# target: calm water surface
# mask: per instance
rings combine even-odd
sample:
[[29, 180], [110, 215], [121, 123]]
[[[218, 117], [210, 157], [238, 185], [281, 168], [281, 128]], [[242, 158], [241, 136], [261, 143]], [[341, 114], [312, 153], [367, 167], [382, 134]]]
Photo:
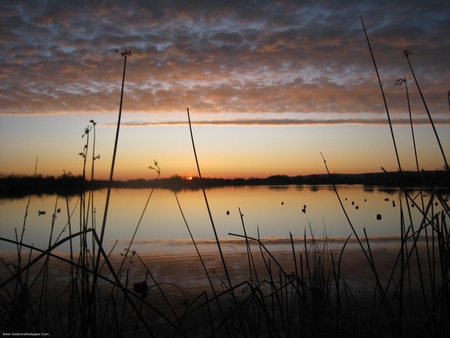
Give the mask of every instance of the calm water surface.
[[[243, 220], [248, 236], [265, 238], [288, 238], [290, 233], [295, 237], [312, 236], [321, 237], [326, 233], [328, 237], [348, 237], [351, 233], [351, 229], [332, 186], [258, 186], [256, 187], [230, 187], [207, 189], [206, 193], [211, 210], [213, 220], [219, 237], [232, 245], [233, 241], [243, 241], [228, 233], [243, 234], [243, 228], [239, 212], [239, 208], [244, 215]], [[112, 191], [105, 236], [107, 250], [111, 250], [118, 240], [113, 252], [121, 252], [128, 244], [143, 214], [133, 245], [139, 252], [170, 251], [190, 244], [190, 236], [182, 216], [183, 212], [193, 236], [200, 242], [205, 242], [214, 236], [202, 191], [183, 191], [176, 193], [182, 210], [179, 209], [174, 191], [155, 188], [144, 214], [142, 213], [152, 189], [116, 189]], [[14, 240], [16, 234], [20, 238], [25, 218], [24, 243], [43, 249], [48, 248], [51, 233], [52, 242], [69, 234], [68, 219], [74, 233], [80, 229], [80, 198], [76, 196], [67, 198], [54, 195], [32, 196], [28, 209], [28, 215], [25, 220], [28, 197], [14, 200], [0, 199], [0, 236]], [[400, 234], [400, 204], [405, 205], [405, 200], [397, 189], [371, 189], [361, 186], [338, 186], [338, 192], [351, 222], [361, 237], [365, 228], [369, 236], [394, 236]], [[94, 192], [95, 213], [93, 220], [89, 216], [88, 227], [92, 227], [92, 222], [99, 230], [103, 219], [106, 190]], [[0, 251], [15, 251], [15, 246], [4, 242], [0, 242]], [[413, 221], [418, 227], [421, 217], [416, 208], [411, 208]], [[52, 232], [52, 216], [55, 209], [62, 209], [56, 216]], [[70, 247], [66, 243], [57, 249], [67, 253]], [[442, 210], [441, 205], [434, 205], [434, 212]], [[39, 215], [39, 210], [46, 211], [45, 215]], [[377, 214], [382, 216], [382, 220], [377, 220]], [[408, 218], [405, 225], [412, 224]], [[90, 197], [86, 193], [86, 202]]]

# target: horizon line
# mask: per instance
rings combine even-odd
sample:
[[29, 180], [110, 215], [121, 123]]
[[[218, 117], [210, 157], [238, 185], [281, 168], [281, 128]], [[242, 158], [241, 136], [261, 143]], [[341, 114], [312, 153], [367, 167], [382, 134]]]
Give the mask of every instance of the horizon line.
[[[290, 126], [313, 125], [368, 125], [372, 126], [376, 125], [383, 126], [389, 121], [379, 118], [381, 119], [329, 119], [325, 120], [309, 119], [243, 119], [221, 120], [205, 120], [193, 121], [191, 125], [210, 126]], [[126, 127], [137, 127], [160, 126], [183, 126], [188, 125], [188, 121], [161, 121], [157, 122], [147, 121], [127, 121], [121, 122], [121, 126]], [[406, 118], [394, 118], [391, 122], [395, 125], [405, 125], [409, 126], [411, 123], [410, 119]], [[438, 118], [433, 120], [434, 125], [446, 126], [450, 125], [450, 119], [442, 118]], [[422, 118], [413, 120], [413, 125], [426, 125], [430, 124], [430, 120], [426, 118]], [[107, 127], [111, 127], [117, 124], [114, 122], [101, 124], [101, 125]]]
[[[282, 178], [293, 178], [313, 176], [322, 176], [345, 175], [349, 176], [366, 175], [372, 175], [388, 173], [398, 173], [398, 170], [383, 171], [381, 167], [379, 171], [363, 172], [353, 173], [343, 172], [321, 173], [299, 174], [295, 175], [279, 174], [273, 174], [262, 177], [251, 176], [245, 177], [215, 177], [202, 177], [202, 179], [210, 180], [212, 179], [235, 180], [254, 180], [252, 179], [262, 180], [279, 177]], [[163, 177], [151, 179], [147, 179], [142, 177], [138, 178], [118, 179], [112, 180], [115, 182], [121, 182], [141, 180], [149, 181], [179, 178], [189, 181], [193, 179], [199, 179], [199, 176], [174, 174], [168, 177]], [[0, 179], [3, 179], [11, 177], [24, 178], [30, 178], [34, 177], [33, 175], [17, 174], [13, 173], [9, 174], [0, 173]], [[58, 176], [52, 175], [37, 175], [44, 179], [47, 178], [56, 178], [56, 179], [64, 177], [80, 178], [83, 175], [63, 175]], [[444, 172], [447, 170], [435, 168], [437, 169], [421, 169], [425, 172]], [[416, 170], [402, 170], [402, 173], [416, 173]], [[109, 179], [94, 179], [94, 181], [109, 181]], [[85, 178], [85, 181], [92, 181], [89, 179]]]

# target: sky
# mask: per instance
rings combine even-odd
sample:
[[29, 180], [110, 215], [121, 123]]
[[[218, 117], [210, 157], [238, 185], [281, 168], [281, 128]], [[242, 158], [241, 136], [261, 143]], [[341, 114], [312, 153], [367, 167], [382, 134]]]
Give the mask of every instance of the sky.
[[[149, 168], [156, 160], [161, 169], [161, 177], [198, 175], [189, 131], [187, 112], [188, 107], [202, 177], [266, 177], [272, 175], [326, 174], [322, 153], [330, 171], [336, 173], [380, 172], [382, 167], [389, 171], [399, 170], [394, 149], [393, 135], [403, 170], [414, 170], [416, 166], [412, 137], [414, 131], [420, 169], [444, 169], [444, 159], [403, 50], [410, 50], [409, 59], [434, 124], [445, 156], [450, 157], [450, 116], [449, 103], [450, 77], [450, 1], [288, 1], [183, 1], [21, 1], [5, 0], [0, 3], [0, 175], [43, 175], [82, 174], [84, 163], [82, 154], [88, 139], [86, 169], [89, 179], [93, 155], [101, 157], [95, 161], [95, 178], [108, 179], [118, 118], [124, 59], [120, 53], [128, 51], [122, 113], [114, 179], [156, 178], [156, 173]], [[363, 18], [387, 101], [385, 106], [362, 25]], [[411, 131], [406, 93], [409, 98], [414, 127]], [[394, 85], [399, 78], [405, 79], [407, 85]], [[95, 150], [93, 154], [94, 127], [90, 120], [95, 121]], [[392, 121], [392, 134], [387, 117]]]

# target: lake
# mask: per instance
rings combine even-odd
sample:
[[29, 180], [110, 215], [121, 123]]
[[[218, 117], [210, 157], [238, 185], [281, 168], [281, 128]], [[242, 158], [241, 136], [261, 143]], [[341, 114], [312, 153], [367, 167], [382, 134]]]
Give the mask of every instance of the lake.
[[[345, 214], [332, 186], [291, 186], [214, 187], [205, 191], [224, 256], [219, 255], [202, 190], [171, 191], [164, 189], [112, 189], [104, 246], [109, 255], [107, 264], [101, 264], [90, 323], [106, 337], [115, 336], [120, 328], [125, 336], [148, 337], [148, 331], [167, 336], [214, 336], [213, 331], [224, 337], [228, 329], [252, 328], [255, 336], [290, 336], [284, 332], [335, 332], [359, 332], [363, 335], [376, 337], [395, 336], [400, 327], [406, 337], [423, 331], [425, 336], [437, 336], [435, 326], [430, 324], [430, 309], [434, 309], [432, 323], [445, 323], [438, 327], [448, 334], [448, 309], [439, 290], [447, 284], [448, 227], [436, 217], [433, 226], [439, 223], [445, 227], [439, 238], [429, 225], [418, 240], [400, 241], [401, 208], [405, 216], [405, 228], [412, 224], [418, 229], [423, 216], [418, 209], [423, 205], [433, 206], [428, 214], [435, 215], [444, 209], [428, 193], [418, 194], [418, 190], [409, 191], [410, 196], [417, 196], [414, 207], [407, 208], [405, 199], [398, 189], [383, 189], [354, 185], [337, 186]], [[30, 264], [22, 273], [16, 274], [19, 263], [15, 245], [1, 241], [0, 295], [5, 307], [3, 325], [7, 325], [9, 316], [23, 297], [22, 289], [30, 301], [23, 311], [23, 321], [35, 323], [32, 315], [36, 313], [44, 319], [39, 332], [50, 332], [55, 336], [63, 336], [75, 327], [82, 336], [85, 327], [86, 303], [92, 297], [84, 285], [92, 286], [93, 274], [87, 272], [95, 264], [92, 255], [79, 251], [80, 239], [73, 239], [74, 255], [70, 255], [69, 241], [53, 250], [54, 256], [38, 256], [38, 252], [22, 249], [20, 262]], [[24, 222], [23, 242], [42, 249], [69, 234], [69, 218], [71, 233], [79, 231], [81, 214], [89, 227], [101, 228], [107, 190], [85, 193], [84, 203], [80, 196], [64, 197], [53, 195], [34, 196], [17, 199], [0, 199], [0, 236], [8, 239], [21, 238]], [[344, 241], [352, 232], [346, 213], [359, 237], [364, 237], [364, 228], [371, 239], [360, 246], [356, 240], [351, 240], [341, 251]], [[262, 238], [263, 247], [253, 240], [247, 247], [244, 239], [230, 234], [243, 234], [243, 223], [249, 236]], [[125, 252], [139, 223], [130, 254]], [[198, 254], [193, 246], [185, 220], [197, 244]], [[303, 241], [303, 237], [320, 239], [327, 235], [327, 241]], [[115, 276], [121, 282], [120, 292], [114, 284]], [[248, 315], [237, 320], [243, 308]], [[92, 244], [90, 235], [87, 241], [92, 254]], [[289, 239], [291, 233], [294, 238], [293, 248]], [[92, 200], [96, 212], [90, 213]], [[391, 319], [401, 317], [397, 325]], [[281, 320], [285, 315], [293, 320]], [[24, 328], [21, 321], [16, 327]]]
[[[242, 213], [247, 235], [273, 241], [289, 238], [290, 232], [294, 238], [313, 237], [347, 238], [352, 232], [351, 228], [332, 186], [261, 186], [227, 187], [207, 189], [206, 193], [218, 236], [231, 247], [236, 243], [241, 243], [242, 239], [228, 233], [244, 234], [239, 209]], [[176, 193], [165, 189], [154, 189], [144, 214], [142, 213], [152, 189], [112, 189], [105, 236], [105, 248], [109, 251], [114, 247], [114, 253], [122, 252], [129, 242], [143, 214], [132, 248], [143, 253], [161, 253], [182, 250], [192, 247], [188, 229], [183, 218], [183, 214], [195, 239], [201, 244], [209, 244], [214, 237], [202, 190], [184, 190]], [[405, 205], [403, 194], [397, 189], [370, 188], [360, 185], [344, 185], [336, 187], [348, 216], [359, 236], [364, 236], [364, 227], [369, 237], [390, 237], [400, 235], [400, 204]], [[43, 249], [48, 248], [54, 210], [60, 209], [55, 218], [52, 237], [52, 242], [67, 235], [69, 214], [73, 233], [80, 229], [80, 196], [67, 197], [53, 195], [31, 196], [25, 224], [24, 243]], [[16, 235], [20, 238], [28, 201], [28, 197], [19, 199], [0, 199], [0, 237], [14, 239]], [[106, 189], [93, 192], [95, 217], [88, 216], [88, 228], [94, 223], [100, 232], [104, 211]], [[411, 212], [413, 223], [419, 226], [422, 216], [414, 206]], [[14, 251], [16, 246], [1, 241], [0, 251]], [[67, 242], [55, 251], [68, 253], [69, 247]], [[442, 210], [442, 206], [433, 204], [433, 214]], [[92, 197], [86, 192], [86, 211]], [[406, 226], [412, 223], [407, 217]], [[429, 193], [424, 202], [428, 203]], [[177, 204], [177, 197], [182, 211]]]

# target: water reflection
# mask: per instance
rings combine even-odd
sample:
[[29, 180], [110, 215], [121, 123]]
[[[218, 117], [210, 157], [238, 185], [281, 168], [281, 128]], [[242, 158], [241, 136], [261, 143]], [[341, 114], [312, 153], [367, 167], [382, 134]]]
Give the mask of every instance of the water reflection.
[[[352, 233], [334, 190], [331, 186], [248, 186], [246, 187], [227, 187], [208, 189], [206, 192], [219, 238], [230, 239], [229, 233], [243, 234], [243, 224], [249, 236], [267, 238], [288, 238], [290, 234], [295, 237], [311, 236], [346, 237]], [[80, 197], [31, 196], [26, 218], [27, 198], [12, 200], [0, 199], [0, 236], [11, 239], [20, 238], [25, 219], [24, 242], [42, 249], [47, 247], [52, 228], [52, 216], [55, 210], [60, 208], [62, 212], [56, 214], [52, 238], [63, 237], [69, 235], [69, 219], [72, 233], [80, 230]], [[342, 185], [337, 188], [346, 211], [358, 234], [362, 236], [364, 227], [369, 236], [394, 236], [400, 234], [400, 205], [405, 206], [405, 201], [397, 189], [378, 189], [359, 186]], [[138, 230], [134, 244], [142, 253], [157, 250], [164, 251], [170, 248], [181, 247], [183, 243], [190, 244], [189, 235], [173, 191], [162, 189], [155, 189]], [[106, 250], [111, 250], [116, 242], [115, 252], [120, 252], [126, 247], [136, 228], [151, 190], [147, 189], [114, 189], [112, 193], [105, 236]], [[214, 237], [202, 192], [198, 190], [176, 192], [180, 205], [194, 238], [205, 241]], [[106, 194], [106, 190], [95, 191], [95, 205], [93, 222], [88, 217], [88, 227], [99, 226], [102, 222]], [[1, 242], [1, 251], [11, 251], [16, 249], [14, 245]], [[420, 213], [412, 207], [413, 222], [420, 222]], [[56, 251], [68, 252], [70, 244], [66, 243]], [[435, 213], [442, 209], [440, 205], [433, 206]], [[243, 214], [243, 222], [239, 214], [240, 209]], [[378, 214], [382, 215], [382, 219], [377, 219]], [[39, 210], [47, 212], [39, 215]]]

